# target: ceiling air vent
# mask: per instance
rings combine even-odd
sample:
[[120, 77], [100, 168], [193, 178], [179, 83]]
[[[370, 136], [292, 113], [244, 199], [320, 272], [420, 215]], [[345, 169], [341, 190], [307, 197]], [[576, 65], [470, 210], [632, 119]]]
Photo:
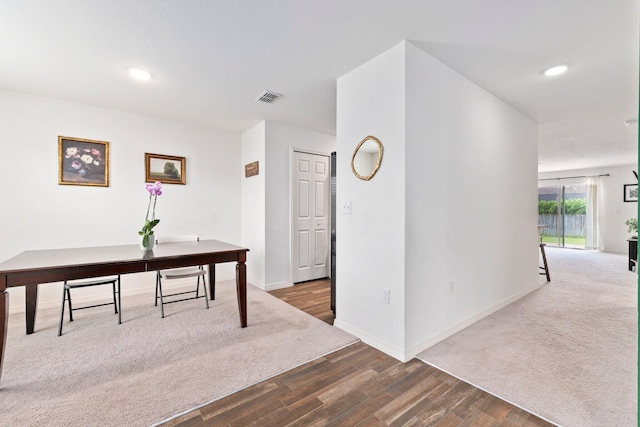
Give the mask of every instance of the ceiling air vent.
[[275, 102], [283, 96], [284, 95], [273, 92], [269, 91], [264, 91], [264, 92], [260, 94], [257, 98], [254, 98], [258, 101], [264, 102], [270, 104]]

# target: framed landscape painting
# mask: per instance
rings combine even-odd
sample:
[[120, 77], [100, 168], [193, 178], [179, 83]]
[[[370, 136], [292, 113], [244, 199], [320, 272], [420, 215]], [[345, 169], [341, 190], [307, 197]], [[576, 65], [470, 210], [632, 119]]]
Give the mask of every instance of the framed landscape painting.
[[186, 158], [184, 157], [145, 153], [145, 182], [154, 182], [158, 181], [162, 183], [171, 184], [186, 184]]
[[62, 136], [58, 136], [58, 177], [59, 185], [70, 185], [101, 186], [105, 187], [109, 186], [109, 143], [105, 141], [101, 141], [70, 137]]

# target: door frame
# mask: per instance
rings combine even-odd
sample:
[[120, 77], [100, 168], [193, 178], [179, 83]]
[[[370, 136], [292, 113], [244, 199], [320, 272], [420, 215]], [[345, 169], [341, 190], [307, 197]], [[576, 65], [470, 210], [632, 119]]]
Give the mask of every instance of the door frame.
[[559, 183], [538, 185], [538, 196], [540, 193], [540, 188], [556, 188], [556, 200], [558, 208], [555, 215], [556, 219], [556, 236], [555, 243], [548, 243], [548, 245], [556, 245], [552, 247], [576, 249], [580, 250], [586, 249], [586, 233], [585, 236], [585, 245], [583, 246], [570, 244], [567, 247], [567, 236], [566, 231], [567, 218], [566, 207], [567, 197], [567, 187], [580, 187], [584, 188], [586, 202], [586, 182], [584, 181], [584, 177], [574, 177], [574, 179], [564, 178], [558, 178], [569, 180], [565, 183]]
[[[329, 153], [303, 148], [299, 148], [290, 146], [289, 149], [289, 227], [289, 233], [290, 237], [289, 242], [289, 263], [290, 267], [289, 278], [289, 282], [291, 286], [295, 285], [293, 280], [294, 276], [293, 247], [294, 249], [294, 224], [295, 220], [293, 198], [295, 191], [295, 183], [294, 170], [295, 166], [294, 159], [294, 153], [297, 152], [308, 154], [323, 156], [329, 158], [329, 177], [331, 173], [331, 153]], [[331, 216], [328, 214], [328, 230], [331, 230]], [[331, 253], [330, 242], [327, 247], [329, 259], [330, 260]], [[331, 210], [331, 197], [329, 197], [329, 213]]]

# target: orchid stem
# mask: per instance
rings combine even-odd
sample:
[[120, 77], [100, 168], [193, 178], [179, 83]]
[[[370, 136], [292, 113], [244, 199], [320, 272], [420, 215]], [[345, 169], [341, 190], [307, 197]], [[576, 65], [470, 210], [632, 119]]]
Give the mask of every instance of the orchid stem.
[[150, 193], [150, 196], [148, 197], [150, 197], [148, 205], [147, 212], [145, 218], [145, 226], [148, 219], [149, 212], [151, 205], [151, 199], [152, 195]]

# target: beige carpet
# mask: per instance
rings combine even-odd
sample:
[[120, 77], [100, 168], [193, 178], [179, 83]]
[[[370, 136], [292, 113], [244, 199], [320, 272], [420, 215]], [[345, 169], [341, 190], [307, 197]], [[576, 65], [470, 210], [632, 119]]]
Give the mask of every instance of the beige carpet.
[[552, 282], [533, 293], [501, 310], [418, 355], [420, 359], [564, 427], [637, 427], [637, 276], [627, 270], [627, 256], [547, 247], [547, 252]]
[[300, 311], [262, 291], [248, 285], [248, 328], [240, 329], [234, 283], [226, 282], [217, 286], [216, 299], [206, 311], [203, 299], [165, 306], [166, 317], [161, 320], [159, 309], [153, 306], [153, 295], [123, 298], [123, 322], [120, 326], [111, 306], [74, 312], [74, 323], [65, 322], [62, 337], [57, 337], [58, 309], [38, 310], [35, 335], [24, 335], [24, 315], [11, 315], [3, 373], [0, 383], [0, 426], [147, 426], [202, 404], [219, 398], [354, 342], [356, 338]]

